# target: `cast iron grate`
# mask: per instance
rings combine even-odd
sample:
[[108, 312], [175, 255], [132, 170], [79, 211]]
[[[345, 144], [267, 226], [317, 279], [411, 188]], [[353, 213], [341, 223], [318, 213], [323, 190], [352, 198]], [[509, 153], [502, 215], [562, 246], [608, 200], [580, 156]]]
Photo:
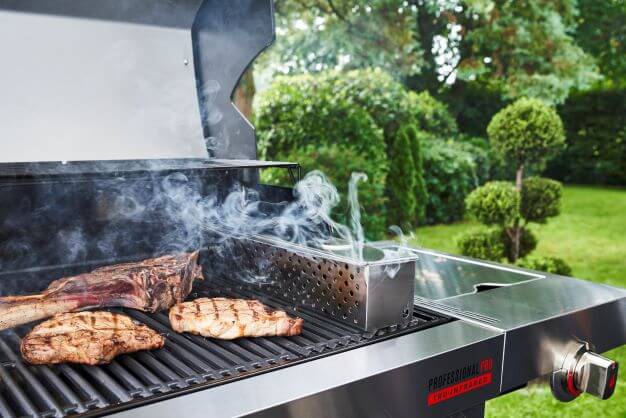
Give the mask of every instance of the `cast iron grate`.
[[286, 308], [289, 304], [275, 297], [267, 297], [259, 287], [232, 283], [221, 283], [213, 288], [198, 288], [192, 297], [215, 296], [258, 298], [271, 307], [284, 309], [305, 319], [302, 335], [288, 338], [278, 337], [222, 341], [172, 332], [165, 312], [151, 315], [129, 309], [124, 312], [167, 336], [164, 349], [118, 356], [111, 364], [97, 367], [67, 364], [54, 366], [33, 366], [23, 363], [19, 351], [20, 337], [30, 330], [30, 325], [0, 332], [0, 416], [4, 418], [21, 417], [58, 417], [72, 415], [100, 415], [154, 400], [208, 387], [285, 366], [354, 348], [393, 336], [427, 328], [450, 320], [426, 310], [415, 308], [411, 323], [404, 328], [392, 327], [369, 334], [349, 325], [335, 321], [311, 310]]

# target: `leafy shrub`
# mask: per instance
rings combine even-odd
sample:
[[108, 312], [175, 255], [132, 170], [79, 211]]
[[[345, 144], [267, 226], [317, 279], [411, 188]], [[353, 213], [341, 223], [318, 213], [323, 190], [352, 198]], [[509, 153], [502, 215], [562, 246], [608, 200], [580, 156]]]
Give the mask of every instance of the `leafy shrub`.
[[512, 223], [519, 215], [520, 198], [519, 195], [511, 183], [500, 181], [492, 181], [476, 189], [468, 195], [465, 201], [468, 212], [485, 225], [503, 225]]
[[572, 272], [571, 267], [563, 260], [559, 258], [549, 257], [528, 257], [519, 260], [517, 264], [521, 267], [548, 273], [569, 276]]
[[488, 140], [481, 137], [472, 137], [464, 135], [460, 135], [459, 138], [458, 146], [470, 154], [474, 160], [476, 168], [476, 174], [479, 186], [494, 178], [492, 173], [493, 165], [492, 160], [494, 159], [491, 154], [492, 152]]
[[388, 191], [387, 195], [395, 197], [394, 199], [388, 201], [388, 221], [403, 228], [409, 229], [414, 219], [413, 218], [416, 212], [417, 203], [415, 194], [416, 184], [416, 176], [414, 174], [415, 165], [413, 159], [411, 139], [405, 129], [397, 133], [395, 141], [389, 153], [390, 159], [393, 163], [391, 164], [387, 184]]
[[[300, 162], [306, 171], [313, 168], [319, 168], [333, 181], [340, 191], [345, 190], [351, 171], [362, 171], [370, 177], [367, 183], [381, 192], [363, 199], [367, 214], [363, 217], [363, 225], [369, 238], [379, 238], [384, 234], [386, 223], [384, 190], [389, 166], [382, 131], [371, 118], [367, 111], [346, 100], [336, 98], [333, 85], [310, 75], [302, 75], [290, 77], [281, 77], [261, 96], [257, 114], [260, 153], [264, 158], [274, 160], [291, 160]], [[359, 188], [365, 190], [365, 184]]]
[[336, 71], [329, 71], [317, 75], [320, 83], [332, 86], [333, 94], [336, 100], [340, 100], [365, 110], [379, 127], [383, 129], [383, 133], [386, 141], [389, 146], [393, 145], [398, 131], [402, 126], [413, 123], [413, 115], [409, 108], [403, 105], [407, 94], [403, 85], [395, 80], [387, 73], [378, 69], [359, 69], [346, 72]]
[[548, 217], [558, 216], [560, 209], [560, 201], [562, 193], [562, 186], [559, 182], [549, 179], [537, 177], [531, 177], [524, 180], [522, 186], [521, 193], [520, 212], [522, 217], [528, 222], [545, 223]]
[[420, 140], [418, 131], [412, 124], [404, 128], [407, 136], [409, 137], [411, 145], [411, 152], [414, 165], [414, 174], [415, 180], [414, 195], [416, 200], [416, 204], [414, 216], [414, 221], [420, 224], [425, 221], [426, 215], [426, 211], [428, 200], [428, 193], [424, 176], [424, 171], [422, 145]]
[[271, 159], [300, 147], [310, 144], [327, 144], [332, 143], [345, 144], [368, 155], [374, 160], [382, 164], [382, 171], [387, 172], [386, 149], [381, 130], [366, 111], [345, 100], [337, 100], [334, 94], [333, 86], [318, 78], [307, 74], [288, 77], [279, 77], [267, 91], [261, 96], [257, 113], [257, 125], [259, 136], [259, 145], [262, 155]]
[[449, 111], [446, 105], [432, 97], [428, 92], [425, 91], [420, 93], [410, 92], [406, 95], [404, 106], [410, 114], [418, 129], [432, 134], [439, 139], [448, 138], [458, 133], [458, 128], [455, 120]]
[[541, 101], [536, 99], [522, 98], [504, 108], [494, 116], [488, 126], [487, 130], [492, 147], [497, 154], [505, 161], [512, 163], [518, 169], [531, 164], [540, 165], [550, 156], [561, 150], [565, 143], [565, 139], [562, 121], [554, 109]]
[[462, 254], [475, 258], [487, 260], [498, 261], [502, 259], [505, 255], [505, 249], [501, 237], [501, 232], [497, 229], [487, 229], [476, 232], [466, 233], [458, 238], [457, 243], [458, 248], [461, 250]]
[[468, 135], [479, 136], [485, 135], [487, 127], [493, 116], [510, 102], [502, 97], [501, 91], [485, 83], [474, 81], [457, 80], [455, 84], [458, 88], [450, 89], [445, 89], [443, 99], [449, 106], [451, 113], [455, 116], [458, 126], [462, 127], [462, 131]]
[[[317, 145], [309, 144], [303, 148], [294, 150], [289, 154], [284, 155], [285, 159], [292, 161], [298, 159], [302, 168], [302, 175], [314, 170], [321, 170], [337, 188], [341, 197], [340, 204], [333, 210], [333, 219], [344, 224], [349, 224], [348, 220], [349, 208], [347, 199], [348, 185], [352, 172], [371, 172], [371, 160], [366, 156], [352, 148], [344, 145], [331, 144]], [[379, 181], [372, 181], [371, 176], [368, 181], [359, 183], [358, 188], [362, 223], [367, 237], [371, 239], [379, 239], [385, 236], [387, 225], [385, 213], [386, 209], [385, 184], [384, 177], [379, 177]], [[289, 184], [287, 170], [268, 170], [264, 175], [263, 180], [276, 184]]]
[[[425, 219], [424, 210], [428, 198], [423, 185], [427, 182], [422, 174], [421, 161], [426, 165], [425, 146], [417, 134], [410, 133], [411, 126], [431, 131], [431, 136], [440, 138], [449, 136], [457, 131], [456, 123], [445, 106], [426, 93], [407, 93], [402, 85], [380, 70], [356, 70], [347, 72], [328, 71], [320, 73], [278, 77], [269, 89], [260, 96], [256, 114], [261, 158], [279, 160], [291, 155], [294, 161], [300, 161], [298, 150], [313, 144], [320, 146], [336, 143], [342, 147], [348, 147], [369, 158], [364, 170], [372, 182], [381, 182], [390, 166], [402, 166], [402, 171], [393, 176], [397, 184], [390, 188], [381, 183], [391, 204], [412, 194], [418, 204], [400, 203], [390, 211], [396, 221], [416, 223]], [[461, 219], [464, 196], [475, 186], [475, 174], [471, 158], [458, 145], [450, 145], [454, 150], [444, 151], [442, 145], [430, 154], [447, 167], [433, 170], [446, 176], [436, 180], [434, 172], [430, 177], [430, 185], [438, 190], [439, 198], [430, 207], [441, 213], [433, 216], [432, 221]], [[407, 153], [392, 151], [399, 131], [407, 129], [410, 145], [408, 151], [413, 160], [413, 165], [408, 164]], [[462, 176], [458, 182], [448, 171]], [[413, 178], [416, 183], [413, 187], [407, 178]], [[402, 193], [399, 187], [413, 188]], [[448, 207], [454, 212], [447, 215]], [[454, 179], [450, 187], [445, 184]]]
[[508, 163], [515, 167], [515, 185], [505, 182], [490, 182], [471, 193], [467, 200], [468, 211], [485, 225], [499, 225], [502, 232], [500, 238], [504, 245], [506, 258], [512, 263], [528, 254], [536, 247], [537, 241], [531, 231], [525, 228], [526, 223], [531, 222], [544, 223], [547, 217], [558, 214], [561, 191], [559, 183], [545, 179], [533, 178], [523, 181], [524, 168], [529, 165], [541, 165], [546, 159], [548, 155], [564, 145], [564, 137], [562, 123], [557, 113], [550, 107], [537, 99], [519, 99], [499, 112], [494, 116], [487, 129], [493, 150], [503, 163]]
[[545, 175], [568, 183], [626, 185], [626, 119], [624, 107], [626, 100], [626, 89], [612, 89], [610, 90], [597, 90], [572, 94], [568, 99], [559, 109], [567, 134], [567, 148], [549, 163]]
[[532, 232], [532, 231], [526, 228], [520, 228], [520, 242], [518, 255], [515, 258], [515, 251], [513, 239], [510, 234], [514, 231], [507, 232], [506, 229], [502, 229], [501, 235], [501, 239], [503, 243], [506, 257], [508, 261], [513, 262], [518, 258], [524, 257], [532, 252], [537, 247], [537, 238]]
[[462, 219], [465, 207], [464, 201], [466, 196], [476, 187], [477, 183], [475, 163], [471, 155], [455, 142], [433, 139], [431, 135], [420, 131], [418, 137], [423, 147], [424, 174], [428, 195], [428, 203], [426, 211], [426, 223], [447, 223]]

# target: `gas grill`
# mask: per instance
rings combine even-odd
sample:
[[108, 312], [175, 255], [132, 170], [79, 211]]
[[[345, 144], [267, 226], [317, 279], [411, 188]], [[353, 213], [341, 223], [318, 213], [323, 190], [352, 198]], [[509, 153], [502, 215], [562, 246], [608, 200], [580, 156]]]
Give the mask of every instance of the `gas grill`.
[[[229, 222], [211, 229], [198, 209], [210, 197], [215, 209], [235, 191], [258, 202], [257, 211], [269, 219], [295, 199], [292, 188], [262, 184], [260, 174], [264, 169], [284, 170], [294, 182], [300, 178], [298, 163], [257, 161], [255, 131], [231, 103], [232, 92], [245, 69], [274, 38], [272, 0], [109, 0], [105, 1], [0, 0], [0, 93], [0, 295], [27, 294], [42, 290], [54, 279], [90, 271], [95, 267], [199, 248], [205, 281], [196, 282], [189, 298], [208, 296], [253, 298], [304, 319], [303, 334], [292, 337], [247, 338], [225, 341], [172, 332], [166, 312], [150, 314], [129, 309], [117, 309], [167, 337], [163, 349], [122, 355], [106, 366], [25, 364], [18, 347], [32, 323], [0, 332], [0, 417], [126, 416], [165, 417], [483, 417], [485, 401], [525, 386], [531, 380], [548, 376], [555, 397], [570, 402], [584, 391], [605, 400], [615, 391], [618, 364], [597, 354], [626, 344], [626, 291], [594, 283], [383, 242], [366, 243], [362, 258], [356, 258], [339, 243], [320, 248], [278, 238], [270, 226], [243, 233]], [[209, 219], [221, 223], [220, 213]]]

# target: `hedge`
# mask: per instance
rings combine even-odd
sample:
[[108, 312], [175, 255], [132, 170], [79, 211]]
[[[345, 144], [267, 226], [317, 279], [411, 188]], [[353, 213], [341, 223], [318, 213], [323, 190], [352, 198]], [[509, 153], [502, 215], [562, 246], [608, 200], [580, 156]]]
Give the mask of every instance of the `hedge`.
[[[451, 145], [454, 150], [444, 150], [448, 146], [438, 145], [423, 144], [418, 133], [428, 129], [428, 136], [433, 139], [447, 138], [457, 132], [457, 127], [446, 106], [432, 98], [428, 93], [407, 93], [402, 86], [388, 75], [378, 70], [355, 70], [344, 73], [333, 71], [320, 73], [278, 77], [259, 99], [256, 115], [256, 124], [259, 136], [259, 148], [262, 159], [289, 159], [301, 162], [311, 150], [303, 151], [310, 146], [329, 146], [336, 143], [341, 149], [350, 149], [365, 159], [362, 167], [355, 168], [368, 174], [370, 181], [383, 187], [391, 219], [386, 219], [385, 211], [381, 211], [381, 222], [370, 221], [364, 226], [374, 238], [384, 233], [379, 224], [396, 223], [406, 226], [418, 226], [426, 217], [423, 212], [432, 212], [428, 219], [433, 222], [458, 220], [462, 216], [464, 196], [476, 185], [474, 156], [469, 155], [467, 146]], [[347, 169], [343, 166], [316, 166], [333, 178], [332, 170]], [[390, 167], [394, 167], [394, 184], [387, 186], [387, 174]], [[396, 140], [401, 133], [409, 136], [408, 140]], [[432, 198], [428, 197], [426, 190], [433, 190]], [[418, 200], [414, 203], [409, 201], [412, 196]], [[455, 174], [460, 174], [460, 180], [456, 181]], [[453, 184], [447, 185], [452, 177]], [[451, 169], [455, 175], [450, 176]]]
[[558, 109], [565, 126], [567, 148], [549, 163], [544, 175], [569, 183], [620, 185], [626, 185], [626, 89], [600, 90], [572, 94], [564, 104]]
[[384, 192], [389, 165], [382, 129], [378, 127], [367, 111], [348, 100], [336, 96], [337, 86], [322, 77], [306, 75], [278, 78], [260, 99], [257, 114], [260, 153], [264, 158], [272, 160], [290, 160], [300, 162], [306, 171], [313, 168], [320, 169], [333, 181], [340, 191], [345, 190], [351, 171], [361, 171], [369, 176], [368, 184], [375, 185], [373, 195], [361, 200], [367, 214], [363, 218], [363, 224], [369, 238], [379, 238], [384, 235], [387, 223], [384, 205]]
[[423, 146], [424, 176], [428, 194], [428, 204], [426, 210], [426, 223], [430, 224], [454, 222], [463, 218], [465, 207], [464, 200], [471, 191], [478, 186], [478, 179], [476, 175], [476, 163], [472, 154], [465, 149], [466, 145], [450, 140], [437, 140], [427, 133], [420, 132], [420, 141]]

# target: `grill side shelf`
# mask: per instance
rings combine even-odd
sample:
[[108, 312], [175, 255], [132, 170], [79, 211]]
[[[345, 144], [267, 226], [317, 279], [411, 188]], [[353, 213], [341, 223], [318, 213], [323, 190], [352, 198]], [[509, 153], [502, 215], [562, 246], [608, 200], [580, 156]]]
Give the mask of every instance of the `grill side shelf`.
[[171, 330], [166, 311], [154, 315], [132, 310], [124, 310], [126, 314], [165, 335], [167, 343], [163, 349], [123, 355], [118, 357], [110, 364], [102, 366], [88, 366], [68, 364], [53, 366], [32, 366], [22, 362], [19, 350], [20, 338], [30, 330], [30, 325], [0, 332], [0, 417], [24, 417], [97, 416], [225, 383], [257, 374], [326, 356], [450, 321], [451, 320], [426, 310], [415, 308], [410, 325], [402, 327], [391, 327], [369, 333], [311, 310], [301, 308], [295, 309], [278, 297], [268, 296], [261, 287], [231, 282], [220, 282], [208, 287], [201, 284], [190, 297], [218, 296], [259, 299], [272, 308], [285, 310], [290, 314], [305, 319], [301, 336], [241, 339], [230, 341], [215, 340], [187, 334], [179, 334]]

